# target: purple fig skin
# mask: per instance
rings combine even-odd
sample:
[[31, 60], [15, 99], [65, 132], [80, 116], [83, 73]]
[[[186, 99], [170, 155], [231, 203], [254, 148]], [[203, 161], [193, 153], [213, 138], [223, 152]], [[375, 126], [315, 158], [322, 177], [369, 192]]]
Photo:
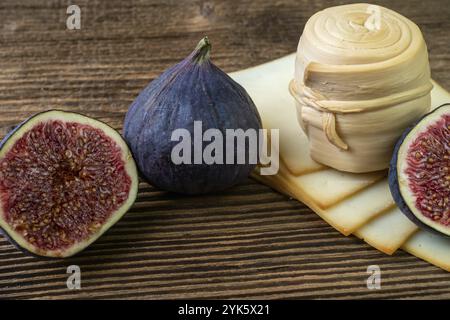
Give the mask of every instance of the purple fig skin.
[[406, 138], [413, 128], [439, 109], [446, 106], [450, 106], [450, 103], [448, 103], [440, 106], [431, 112], [425, 115], [414, 124], [411, 127], [407, 128], [397, 142], [394, 149], [393, 156], [390, 162], [388, 180], [390, 191], [392, 195], [394, 200], [402, 213], [411, 221], [417, 225], [421, 229], [432, 233], [441, 236], [450, 237], [450, 234], [445, 234], [427, 225], [417, 218], [415, 214], [411, 210], [408, 204], [404, 199], [401, 194], [399, 187], [398, 177], [397, 164], [399, 160], [398, 156], [399, 150]]
[[[261, 120], [256, 107], [244, 88], [237, 83], [210, 61], [209, 57], [210, 45], [209, 40], [205, 37], [187, 58], [167, 70], [144, 89], [131, 105], [126, 115], [124, 125], [124, 136], [133, 154], [142, 175], [153, 185], [164, 190], [186, 194], [201, 194], [220, 191], [241, 182], [247, 178], [256, 165], [252, 164], [192, 164], [183, 164], [175, 165], [171, 160], [171, 150], [179, 141], [170, 141], [173, 130], [181, 128], [186, 129], [191, 133], [193, 151], [193, 121], [202, 121], [202, 131], [212, 128], [220, 129], [225, 139], [225, 129], [261, 130]], [[204, 141], [203, 147], [209, 143]]]

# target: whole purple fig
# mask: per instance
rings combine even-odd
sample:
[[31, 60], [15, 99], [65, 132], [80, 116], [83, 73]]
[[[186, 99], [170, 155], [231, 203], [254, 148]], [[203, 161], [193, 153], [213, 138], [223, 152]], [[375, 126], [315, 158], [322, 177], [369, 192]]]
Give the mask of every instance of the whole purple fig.
[[[210, 57], [211, 44], [206, 36], [199, 43], [193, 52], [185, 59], [167, 70], [144, 89], [131, 105], [126, 116], [124, 126], [124, 136], [130, 147], [141, 173], [150, 183], [159, 188], [170, 191], [189, 194], [197, 194], [220, 191], [245, 180], [256, 165], [257, 149], [261, 124], [260, 116], [251, 98], [242, 87], [211, 62]], [[181, 143], [191, 148], [179, 148]], [[245, 138], [244, 148], [239, 143]]]

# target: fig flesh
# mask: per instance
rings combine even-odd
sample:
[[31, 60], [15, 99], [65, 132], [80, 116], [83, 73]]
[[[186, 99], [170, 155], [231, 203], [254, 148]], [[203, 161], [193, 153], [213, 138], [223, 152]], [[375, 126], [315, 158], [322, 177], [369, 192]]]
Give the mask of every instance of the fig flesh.
[[413, 127], [407, 130], [397, 143], [390, 165], [389, 178], [389, 186], [394, 199], [402, 212], [412, 221], [422, 228], [431, 232], [450, 237], [450, 104], [445, 104], [426, 115]]
[[104, 123], [80, 114], [56, 110], [51, 110], [34, 115], [23, 122], [4, 138], [0, 147], [0, 227], [6, 236], [20, 248], [35, 255], [51, 257], [67, 257], [79, 252], [93, 242], [123, 216], [133, 203], [137, 194], [138, 178], [135, 164], [127, 145], [118, 132]]

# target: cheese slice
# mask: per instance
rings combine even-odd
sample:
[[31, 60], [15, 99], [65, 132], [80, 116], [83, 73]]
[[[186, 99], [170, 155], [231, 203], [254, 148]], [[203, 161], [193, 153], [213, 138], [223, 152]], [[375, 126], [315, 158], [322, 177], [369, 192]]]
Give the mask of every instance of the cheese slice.
[[450, 103], [450, 93], [448, 92], [441, 86], [433, 80], [432, 79], [433, 89], [431, 93], [431, 109], [435, 109], [440, 106], [446, 103]]
[[406, 251], [445, 270], [450, 272], [450, 238], [446, 238], [436, 235], [430, 233], [425, 231], [419, 231], [410, 238], [401, 248]]
[[329, 220], [333, 220], [340, 227], [340, 231], [345, 235], [349, 235], [355, 231], [373, 218], [391, 208], [395, 205], [388, 188], [387, 179], [384, 179], [373, 186], [364, 190], [345, 200], [337, 204], [333, 207], [325, 211], [325, 214]]
[[342, 172], [332, 169], [329, 169], [295, 177], [293, 176], [286, 178], [298, 187], [303, 189], [307, 196], [311, 198], [320, 208], [325, 209], [355, 194], [363, 189], [372, 185], [377, 181], [386, 176], [386, 172], [380, 172], [360, 174]]
[[418, 230], [418, 227], [402, 214], [398, 208], [395, 207], [384, 214], [377, 217], [354, 232], [355, 235], [379, 250], [387, 254], [393, 254], [396, 250], [402, 246], [406, 239], [408, 239], [412, 234]]

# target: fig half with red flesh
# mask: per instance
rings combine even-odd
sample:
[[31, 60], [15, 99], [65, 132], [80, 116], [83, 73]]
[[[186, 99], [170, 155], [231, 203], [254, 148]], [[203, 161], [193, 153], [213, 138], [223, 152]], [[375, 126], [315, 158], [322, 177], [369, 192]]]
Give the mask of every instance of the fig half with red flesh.
[[34, 115], [19, 125], [2, 140], [0, 147], [0, 227], [8, 238], [19, 247], [35, 255], [51, 257], [65, 257], [70, 256], [82, 250], [92, 243], [122, 217], [134, 202], [137, 194], [138, 178], [135, 163], [126, 144], [118, 132], [104, 123], [80, 114], [56, 110], [51, 110]]
[[426, 115], [413, 127], [406, 131], [396, 145], [390, 166], [389, 179], [390, 189], [394, 199], [402, 212], [412, 221], [422, 228], [441, 235], [450, 236], [450, 104], [445, 104]]

